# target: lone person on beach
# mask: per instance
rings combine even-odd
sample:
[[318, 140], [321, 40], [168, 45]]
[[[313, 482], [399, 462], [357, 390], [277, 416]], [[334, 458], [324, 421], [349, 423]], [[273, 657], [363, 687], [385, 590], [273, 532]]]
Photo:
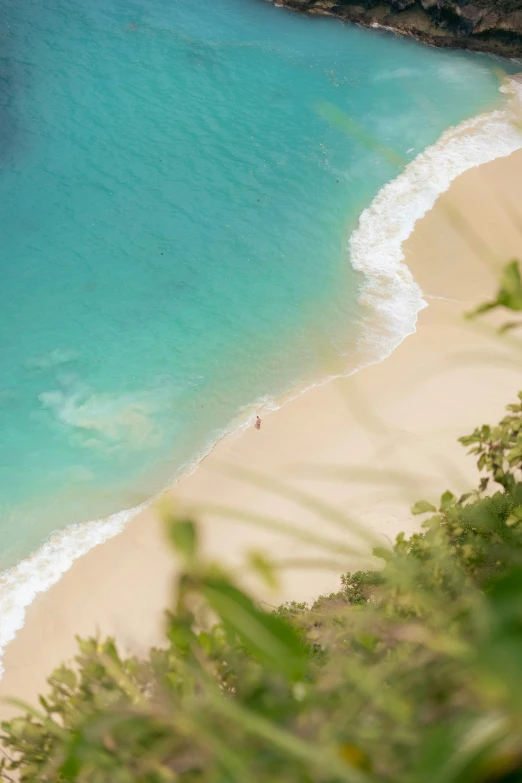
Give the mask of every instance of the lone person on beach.
[[257, 415], [255, 424], [255, 428], [258, 430], [260, 430], [261, 424], [261, 418]]

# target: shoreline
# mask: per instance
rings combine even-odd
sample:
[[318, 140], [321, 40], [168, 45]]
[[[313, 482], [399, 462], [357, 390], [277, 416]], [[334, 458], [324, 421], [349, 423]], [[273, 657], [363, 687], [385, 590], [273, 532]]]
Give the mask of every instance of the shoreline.
[[[509, 126], [522, 105], [522, 91], [516, 78], [510, 78], [503, 92], [512, 91], [512, 96], [505, 107], [473, 118], [445, 131], [436, 143], [418, 156], [393, 180], [384, 186], [361, 215], [359, 225], [349, 239], [352, 266], [367, 275], [361, 298], [369, 303], [371, 324], [365, 331], [370, 338], [360, 352], [364, 357], [363, 363], [348, 371], [342, 370], [302, 389], [290, 392], [278, 401], [270, 401], [267, 408], [258, 408], [264, 415], [279, 410], [285, 405], [339, 377], [347, 377], [388, 358], [404, 339], [414, 333], [419, 312], [426, 306], [422, 292], [404, 262], [403, 245], [412, 232], [417, 221], [432, 208], [436, 200], [462, 172], [483, 162], [506, 156], [515, 148], [522, 148], [522, 131]], [[21, 585], [22, 600], [13, 604], [11, 595], [0, 594], [0, 613], [9, 619], [0, 635], [0, 655], [24, 624], [25, 611], [39, 595], [52, 587], [74, 563], [92, 549], [120, 534], [131, 521], [198, 469], [223, 441], [244, 431], [248, 426], [249, 416], [244, 422], [229, 430], [202, 455], [198, 455], [173, 483], [140, 506], [122, 510], [105, 518], [70, 526], [59, 531], [20, 563], [2, 574], [3, 585], [8, 587], [27, 575], [32, 566], [32, 579]], [[401, 224], [402, 232], [395, 232], [397, 203], [410, 207], [411, 214]], [[481, 130], [474, 138], [472, 157], [465, 155], [471, 132]], [[375, 342], [382, 334], [388, 342], [383, 353], [381, 344], [375, 349]], [[442, 169], [443, 175], [434, 185], [429, 175], [439, 175]], [[74, 551], [66, 551], [73, 539]], [[257, 409], [255, 402], [247, 408]], [[0, 678], [3, 670], [0, 656]], [[402, 302], [403, 312], [397, 312]], [[415, 174], [409, 182], [410, 171]], [[491, 147], [494, 138], [497, 146]]]
[[[85, 528], [84, 548], [67, 562], [62, 560], [62, 569], [59, 573], [55, 573], [53, 580], [40, 590], [33, 589], [32, 600], [28, 601], [25, 606], [15, 608], [15, 613], [18, 612], [18, 618], [17, 622], [20, 627], [16, 630], [19, 632], [25, 618], [26, 623], [31, 623], [31, 618], [41, 605], [45, 603], [45, 597], [58, 588], [66, 575], [76, 568], [92, 554], [99, 552], [110, 544], [114, 544], [117, 535], [117, 542], [121, 541], [127, 530], [138, 520], [151, 514], [151, 507], [155, 499], [151, 499], [150, 503], [136, 509], [119, 512], [105, 520], [92, 522], [62, 531], [58, 534], [59, 540], [77, 533], [79, 528]], [[408, 170], [421, 159], [424, 164], [427, 160], [429, 165], [429, 153], [441, 145], [445, 146], [446, 140], [459, 140], [459, 129], [463, 130], [464, 124], [468, 130], [470, 125], [475, 126], [478, 121], [485, 117], [494, 118], [494, 122], [500, 121], [501, 109], [488, 115], [481, 115], [464, 123], [456, 129], [449, 129], [434, 146], [423, 153], [399, 176], [380, 191], [377, 197], [361, 216], [361, 224], [364, 224], [365, 215], [367, 219], [377, 221], [377, 228], [381, 232], [383, 212], [375, 208], [376, 203], [383, 197], [383, 192], [395, 187], [399, 192], [403, 192], [401, 183], [406, 179]], [[225, 435], [196, 466], [190, 469], [176, 484], [174, 488], [167, 490], [167, 495], [177, 494], [184, 495], [184, 486], [194, 483], [193, 477], [205, 469], [207, 461], [217, 461], [222, 452], [227, 453], [242, 438], [247, 438], [251, 440], [251, 433], [244, 426]], [[418, 290], [420, 296], [425, 295], [429, 298], [431, 294], [427, 293], [422, 281], [422, 272], [416, 268], [417, 264], [409, 259], [407, 251], [404, 255], [402, 250], [405, 239], [402, 235], [396, 235], [396, 255], [392, 269], [392, 284], [396, 275], [402, 285], [403, 281], [407, 286], [413, 284]], [[433, 188], [432, 181], [425, 177], [425, 182], [428, 186], [424, 201], [418, 199], [414, 205], [414, 213], [411, 217], [412, 222], [409, 231], [413, 231], [413, 225], [429, 211], [442, 191], [444, 193], [450, 181], [455, 181], [454, 177], [438, 182], [438, 188], [446, 182], [446, 186], [439, 191]], [[315, 394], [335, 383], [335, 379], [328, 378], [308, 388], [287, 396], [275, 409], [274, 414], [278, 414], [296, 405], [309, 395]], [[371, 245], [370, 249], [373, 253], [364, 257], [373, 258], [376, 262], [373, 277], [368, 277], [368, 284], [370, 297], [379, 294], [375, 290], [376, 284], [382, 283], [383, 268], [379, 266], [382, 250]], [[364, 366], [364, 372], [354, 370], [352, 374], [341, 377], [336, 376], [337, 381], [347, 381], [360, 375], [364, 375], [373, 367], [386, 363], [397, 350], [396, 344], [385, 357], [378, 357]], [[57, 554], [53, 551], [54, 541], [50, 540], [36, 554], [22, 562], [22, 571], [27, 571], [27, 562], [37, 557], [47, 548], [50, 554]], [[492, 132], [490, 128], [483, 136], [483, 154], [493, 155], [493, 151], [488, 145], [491, 140], [491, 133], [499, 129], [495, 125]], [[11, 658], [11, 649], [17, 645], [18, 635], [7, 645], [7, 663]], [[490, 286], [483, 285], [477, 293], [486, 296], [492, 292]], [[334, 589], [336, 583], [329, 578], [324, 583], [325, 587], [318, 589]], [[403, 334], [397, 345], [401, 345], [407, 336], [415, 335], [413, 331]], [[469, 169], [469, 161], [458, 159], [458, 165]], [[383, 325], [387, 329], [386, 317], [389, 313], [385, 309]], [[449, 158], [455, 157], [455, 152], [450, 145]], [[269, 423], [272, 419], [273, 415], [266, 419], [264, 429], [268, 427]], [[357, 239], [359, 228], [352, 236], [351, 243]], [[368, 247], [359, 248], [361, 253], [368, 253]], [[392, 222], [394, 218], [393, 212], [387, 216]], [[419, 310], [414, 313], [414, 327]], [[411, 318], [412, 314], [411, 310], [406, 313], [407, 318]], [[96, 532], [97, 540], [93, 540], [92, 532]], [[507, 143], [514, 144], [516, 139], [514, 137]], [[412, 276], [411, 266], [415, 274], [415, 282]], [[521, 134], [519, 146], [522, 147], [522, 134]], [[417, 230], [414, 230], [410, 238], [415, 236]], [[408, 263], [408, 268], [403, 264], [405, 259]], [[315, 588], [310, 597], [318, 592]], [[100, 555], [100, 559], [105, 561], [106, 557]], [[371, 232], [366, 231], [366, 237], [370, 236]], [[502, 160], [501, 156], [496, 158], [497, 162]], [[478, 163], [473, 163], [470, 167], [476, 167]], [[106, 525], [104, 538], [103, 524]], [[300, 596], [299, 589], [294, 595]], [[411, 301], [407, 298], [407, 304], [411, 305]], [[104, 543], [104, 547], [97, 546], [100, 543]], [[462, 152], [462, 148], [458, 147], [457, 151]], [[463, 138], [465, 143], [467, 138], [464, 134]], [[187, 498], [191, 500], [189, 491]], [[503, 137], [500, 142], [506, 142]], [[24, 616], [27, 608], [27, 617]], [[374, 307], [374, 312], [379, 309]], [[506, 404], [510, 399], [505, 399]], [[386, 303], [390, 301], [388, 296]], [[390, 272], [386, 270], [389, 277]], [[122, 536], [118, 534], [123, 531]], [[452, 289], [449, 293], [454, 293]], [[459, 173], [454, 175], [458, 177]], [[391, 201], [393, 206], [393, 197]], [[177, 491], [181, 488], [181, 492]]]

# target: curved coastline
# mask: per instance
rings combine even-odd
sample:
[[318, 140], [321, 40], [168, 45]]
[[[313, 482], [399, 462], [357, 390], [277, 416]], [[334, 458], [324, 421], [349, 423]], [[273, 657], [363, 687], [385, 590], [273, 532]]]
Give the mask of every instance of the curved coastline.
[[[504, 108], [474, 118], [446, 131], [435, 144], [416, 157], [396, 179], [384, 186], [360, 216], [359, 225], [350, 238], [351, 264], [366, 276], [360, 298], [367, 307], [359, 353], [365, 361], [346, 375], [379, 362], [391, 354], [405, 338], [415, 332], [418, 314], [426, 305], [421, 291], [404, 261], [402, 246], [413, 230], [415, 224], [434, 204], [455, 178], [468, 169], [508, 155], [522, 147], [522, 124], [518, 128], [516, 121], [521, 115], [522, 84], [513, 78], [505, 89], [511, 95]], [[24, 624], [26, 609], [38, 594], [47, 591], [81, 557], [93, 548], [122, 532], [128, 522], [157, 498], [152, 498], [148, 503], [112, 515], [107, 518], [71, 526], [57, 533], [32, 555], [3, 574], [0, 583], [0, 612], [3, 618], [0, 633], [0, 654]], [[300, 396], [314, 386], [320, 386], [332, 380], [333, 375], [278, 402], [258, 401], [245, 409], [225, 436], [249, 425], [252, 409], [262, 407], [265, 414]], [[175, 483], [193, 471], [216, 445], [216, 441], [175, 479]]]

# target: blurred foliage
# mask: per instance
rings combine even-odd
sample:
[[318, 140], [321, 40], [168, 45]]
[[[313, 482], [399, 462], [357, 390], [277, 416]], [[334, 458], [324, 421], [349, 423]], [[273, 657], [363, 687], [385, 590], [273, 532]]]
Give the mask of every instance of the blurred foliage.
[[479, 470], [486, 469], [488, 473], [481, 481], [480, 489], [485, 490], [491, 478], [507, 490], [514, 490], [521, 477], [520, 469], [522, 465], [522, 392], [518, 392], [519, 401], [515, 404], [511, 404], [507, 406], [509, 414], [502, 419], [498, 426], [492, 428], [487, 425], [475, 429], [471, 435], [460, 438], [460, 442], [466, 446], [471, 446], [470, 453], [478, 456], [477, 466]]
[[[493, 300], [482, 303], [476, 307], [473, 311], [468, 314], [469, 319], [499, 308], [505, 308], [514, 312], [518, 312], [522, 311], [522, 281], [518, 260], [513, 260], [504, 267], [501, 275], [500, 286], [496, 296]], [[508, 321], [501, 326], [500, 331], [503, 332], [520, 326], [522, 322], [518, 321]]]
[[[424, 516], [421, 531], [408, 539], [401, 533], [392, 549], [374, 550], [383, 565], [379, 570], [344, 574], [338, 593], [320, 597], [310, 606], [294, 601], [269, 612], [260, 605], [221, 567], [206, 562], [200, 552], [197, 527], [189, 519], [168, 520], [169, 537], [181, 561], [174, 606], [168, 614], [165, 649], [152, 649], [145, 660], [121, 657], [113, 640], [81, 639], [74, 665], [59, 667], [48, 680], [49, 691], [36, 709], [20, 703], [21, 715], [3, 723], [1, 780], [31, 783], [173, 783], [427, 783], [522, 783], [522, 393], [497, 427], [483, 426], [460, 440], [475, 456], [482, 475], [477, 489], [458, 498], [447, 490], [436, 504], [419, 500], [411, 512]], [[506, 267], [498, 299], [475, 312], [500, 306], [522, 310], [522, 287], [517, 264]], [[274, 578], [269, 560], [259, 555], [249, 564], [270, 583]]]
[[422, 500], [411, 511], [426, 516], [421, 532], [408, 539], [399, 534], [393, 549], [376, 551], [383, 564], [381, 570], [343, 575], [339, 592], [319, 599], [312, 605], [292, 602], [273, 612], [264, 610], [225, 571], [201, 558], [196, 525], [186, 519], [168, 521], [169, 534], [183, 565], [177, 581], [175, 606], [168, 615], [166, 648], [151, 650], [147, 659], [121, 658], [112, 640], [81, 639], [75, 665], [59, 667], [49, 678], [49, 691], [36, 710], [25, 706], [20, 716], [2, 724], [5, 755], [0, 766], [3, 780], [110, 783], [208, 782], [367, 783], [374, 781], [454, 783], [505, 783], [522, 780], [522, 519], [521, 447], [522, 403], [516, 403], [498, 427], [482, 427], [461, 441], [472, 449], [485, 476], [476, 491], [458, 498], [446, 491], [436, 505]]

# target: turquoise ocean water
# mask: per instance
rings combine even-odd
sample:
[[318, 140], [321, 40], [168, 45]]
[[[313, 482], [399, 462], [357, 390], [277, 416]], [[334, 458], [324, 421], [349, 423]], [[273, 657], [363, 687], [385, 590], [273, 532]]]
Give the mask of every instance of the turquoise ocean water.
[[[8, 0], [0, 24], [0, 233], [0, 564], [5, 570], [37, 550], [54, 531], [138, 505], [198, 460], [225, 431], [248, 420], [262, 405], [359, 362], [371, 320], [359, 297], [367, 282], [362, 258], [353, 270], [347, 243], [361, 213], [384, 186], [451, 125], [503, 105], [496, 69], [521, 69], [483, 56], [431, 49], [378, 30], [366, 31], [328, 19], [303, 17], [258, 0]], [[369, 339], [375, 356], [386, 354], [401, 337], [393, 291], [379, 291], [389, 327]], [[395, 220], [385, 210], [373, 217], [374, 238], [363, 237], [357, 251], [384, 239]], [[352, 118], [348, 130], [331, 117], [339, 110]], [[7, 609], [14, 612], [14, 578], [11, 572]], [[415, 296], [406, 317], [415, 318]], [[393, 160], [378, 145], [395, 150]]]

